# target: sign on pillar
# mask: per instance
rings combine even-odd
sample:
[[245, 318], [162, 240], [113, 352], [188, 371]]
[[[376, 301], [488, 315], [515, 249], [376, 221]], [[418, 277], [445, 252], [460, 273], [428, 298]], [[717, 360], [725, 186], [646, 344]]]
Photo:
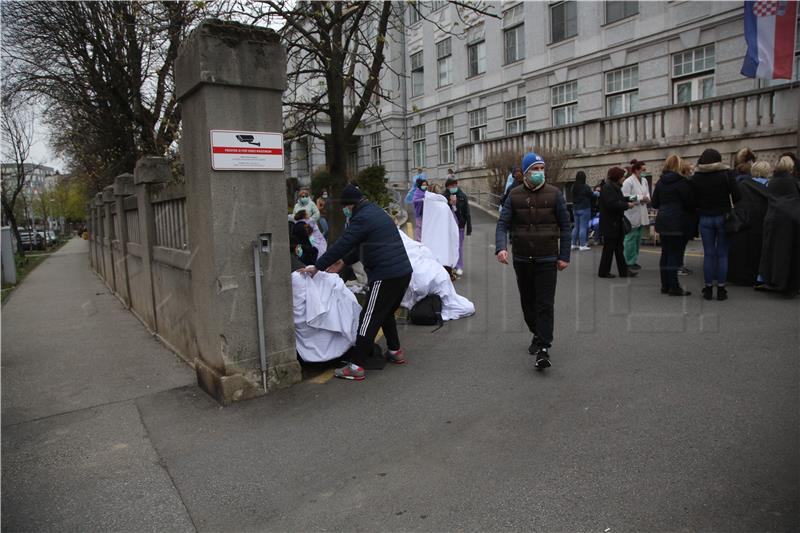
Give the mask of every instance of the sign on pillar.
[[284, 171], [283, 142], [283, 133], [222, 130], [210, 130], [211, 144], [212, 169], [216, 171], [231, 170]]

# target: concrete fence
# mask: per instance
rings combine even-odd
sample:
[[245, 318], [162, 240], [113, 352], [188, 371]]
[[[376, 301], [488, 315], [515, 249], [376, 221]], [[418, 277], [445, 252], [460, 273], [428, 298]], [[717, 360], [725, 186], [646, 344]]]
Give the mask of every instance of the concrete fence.
[[[185, 183], [175, 181], [165, 159], [150, 156], [139, 160], [133, 174], [120, 175], [88, 204], [87, 215], [90, 238], [89, 264], [119, 299], [164, 343], [195, 367], [199, 385], [223, 404], [264, 394], [268, 390], [287, 386], [300, 381], [293, 324], [289, 253], [289, 238], [286, 225], [286, 194], [284, 174], [280, 169], [213, 169], [209, 131], [282, 132], [281, 96], [285, 87], [285, 53], [275, 31], [212, 20], [203, 22], [182, 44], [176, 62], [176, 87], [183, 117], [181, 151], [186, 173]], [[262, 238], [271, 239], [273, 254], [256, 245]], [[259, 301], [263, 309], [263, 321], [256, 319]], [[260, 271], [253, 263], [259, 257]]]
[[185, 185], [173, 182], [166, 162], [152, 157], [145, 165], [138, 165], [134, 175], [121, 175], [90, 204], [88, 216], [91, 266], [114, 293], [140, 320], [144, 325], [187, 362], [193, 364], [198, 352], [196, 342], [191, 284], [192, 280], [191, 268], [192, 256], [189, 250]]

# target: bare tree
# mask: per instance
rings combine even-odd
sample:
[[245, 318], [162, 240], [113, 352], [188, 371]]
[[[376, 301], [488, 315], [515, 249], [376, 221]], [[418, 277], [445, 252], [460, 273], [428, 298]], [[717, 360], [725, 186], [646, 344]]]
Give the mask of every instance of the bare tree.
[[99, 190], [121, 172], [131, 170], [141, 154], [167, 155], [178, 133], [180, 113], [174, 90], [173, 65], [181, 42], [199, 18], [208, 14], [208, 2], [136, 2], [118, 1], [74, 2], [12, 1], [2, 3], [4, 88], [6, 93], [15, 93], [38, 99], [46, 105], [46, 116], [53, 132], [52, 143], [69, 162], [73, 171], [87, 178], [93, 190]]
[[2, 100], [2, 118], [0, 122], [2, 137], [2, 152], [4, 163], [2, 167], [2, 201], [3, 215], [11, 227], [17, 243], [17, 248], [20, 254], [24, 255], [24, 249], [18, 226], [15, 210], [19, 199], [24, 200], [23, 190], [29, 178], [30, 154], [33, 143], [34, 127], [34, 113], [8, 98]]

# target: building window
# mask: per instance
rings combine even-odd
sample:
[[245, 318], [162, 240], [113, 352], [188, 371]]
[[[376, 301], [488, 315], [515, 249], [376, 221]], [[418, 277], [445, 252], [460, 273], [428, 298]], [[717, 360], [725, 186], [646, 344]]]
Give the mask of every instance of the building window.
[[412, 97], [421, 96], [424, 92], [424, 72], [422, 51], [421, 51], [411, 55], [411, 83], [412, 81], [411, 93]]
[[455, 159], [455, 152], [453, 126], [453, 118], [449, 117], [444, 119], [438, 120], [439, 150], [439, 161], [440, 165], [449, 164], [453, 163]]
[[504, 52], [505, 64], [509, 64], [520, 60], [524, 58], [524, 24], [519, 25], [504, 31]]
[[551, 30], [551, 42], [555, 43], [577, 35], [577, 2], [574, 0], [570, 0], [556, 3], [550, 6]]
[[470, 142], [479, 142], [486, 139], [486, 127], [487, 119], [486, 108], [482, 108], [469, 112], [469, 122]]
[[506, 126], [505, 130], [507, 135], [518, 134], [524, 132], [526, 125], [526, 101], [525, 96], [505, 103], [505, 112]]
[[606, 25], [628, 17], [638, 14], [639, 10], [638, 1], [613, 1], [609, 0], [605, 2]]
[[554, 126], [561, 126], [573, 123], [577, 121], [577, 81], [573, 81], [553, 87], [551, 88], [552, 121]]
[[421, 125], [415, 126], [412, 129], [412, 139], [413, 143], [412, 147], [414, 164], [415, 168], [424, 168], [426, 165], [426, 155], [425, 132], [425, 124]]
[[370, 138], [371, 152], [371, 161], [373, 165], [382, 165], [381, 139], [381, 135], [379, 131], [371, 134]]
[[422, 20], [422, 16], [415, 2], [408, 2], [409, 12], [409, 25], [413, 25]]
[[467, 47], [468, 55], [468, 76], [471, 77], [486, 72], [486, 44], [484, 40], [470, 45]]
[[452, 83], [451, 74], [452, 61], [451, 38], [448, 38], [441, 41], [436, 44], [437, 50], [437, 61], [438, 87], [443, 87]]
[[638, 65], [616, 70], [606, 73], [606, 115], [611, 116], [638, 111]]
[[714, 71], [715, 67], [715, 48], [713, 44], [673, 54], [672, 58], [673, 94], [674, 103], [686, 103], [697, 100], [714, 97], [715, 93]]

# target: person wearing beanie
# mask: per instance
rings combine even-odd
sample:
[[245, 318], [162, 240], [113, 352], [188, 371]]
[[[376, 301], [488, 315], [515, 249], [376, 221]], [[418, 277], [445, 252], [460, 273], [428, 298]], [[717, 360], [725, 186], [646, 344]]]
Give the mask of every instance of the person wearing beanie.
[[731, 208], [741, 198], [739, 190], [728, 166], [722, 163], [720, 152], [709, 148], [702, 153], [691, 179], [699, 221], [700, 233], [704, 251], [703, 269], [704, 277], [703, 298], [710, 301], [713, 296], [713, 283], [717, 282], [717, 300], [726, 300], [728, 296], [726, 287], [728, 268], [729, 237], [725, 228], [725, 219]]
[[368, 201], [354, 184], [348, 184], [342, 192], [339, 200], [348, 223], [341, 237], [328, 248], [327, 252], [317, 259], [316, 263], [301, 270], [312, 277], [319, 271], [338, 273], [345, 265], [361, 261], [368, 277], [367, 304], [362, 310], [359, 320], [356, 342], [351, 359], [344, 367], [336, 369], [334, 375], [339, 378], [353, 380], [363, 380], [365, 376], [364, 365], [371, 354], [378, 330], [382, 329], [388, 348], [384, 356], [390, 363], [403, 364], [405, 359], [400, 343], [395, 317], [395, 312], [399, 307], [411, 279], [412, 268], [400, 235], [391, 217], [377, 205]]
[[650, 191], [647, 179], [640, 175], [647, 170], [645, 162], [634, 159], [630, 163], [629, 174], [624, 180], [622, 186], [622, 194], [629, 198], [635, 198], [633, 208], [625, 211], [625, 215], [630, 223], [631, 231], [625, 235], [623, 244], [625, 259], [630, 270], [640, 271], [641, 267], [638, 262], [641, 240], [645, 229], [649, 224], [648, 206], [650, 202]]
[[525, 322], [533, 336], [528, 352], [535, 357], [535, 365], [538, 371], [551, 366], [549, 351], [553, 341], [554, 315], [554, 306], [557, 272], [566, 269], [570, 260], [570, 222], [565, 199], [559, 188], [545, 183], [545, 161], [538, 155], [530, 151], [522, 159], [523, 185], [511, 189], [503, 205], [496, 228], [496, 257], [501, 264], [508, 264], [509, 256], [507, 249], [508, 232], [512, 233], [513, 263]]
[[445, 181], [445, 190], [442, 194], [446, 198], [456, 220], [459, 230], [459, 247], [458, 258], [454, 273], [458, 276], [463, 276], [463, 252], [465, 235], [470, 236], [472, 232], [471, 216], [468, 199], [466, 195], [458, 186], [458, 181], [454, 174]]
[[603, 238], [603, 247], [598, 274], [600, 278], [615, 278], [611, 271], [612, 256], [616, 258], [618, 272], [620, 277], [634, 277], [638, 273], [629, 269], [624, 256], [624, 239], [626, 232], [624, 221], [626, 210], [633, 208], [636, 204], [623, 195], [621, 184], [627, 172], [619, 167], [613, 167], [608, 170], [606, 179], [600, 194], [599, 204], [600, 208], [600, 228]]
[[581, 251], [585, 251], [590, 250], [587, 243], [589, 226], [591, 219], [591, 210], [593, 198], [593, 194], [591, 189], [586, 183], [586, 174], [582, 171], [578, 171], [576, 175], [576, 179], [572, 189], [574, 226], [572, 233], [572, 250], [577, 249]]

